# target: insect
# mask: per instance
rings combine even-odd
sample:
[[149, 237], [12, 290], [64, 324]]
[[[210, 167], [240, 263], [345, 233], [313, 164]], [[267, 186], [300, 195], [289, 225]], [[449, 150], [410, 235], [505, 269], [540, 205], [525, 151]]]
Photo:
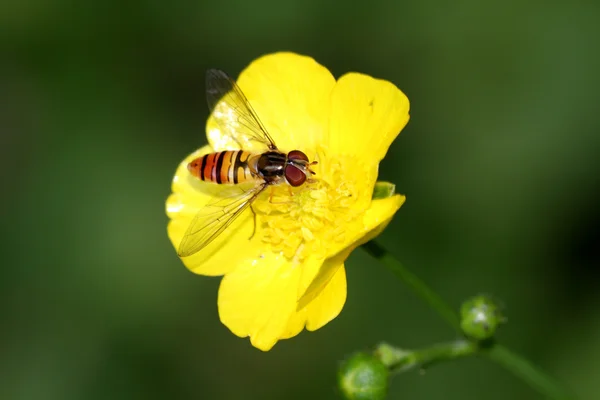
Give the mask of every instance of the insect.
[[[192, 176], [202, 181], [224, 186], [223, 190], [196, 214], [184, 235], [178, 249], [178, 256], [185, 257], [193, 255], [208, 245], [232, 224], [258, 197], [267, 188], [274, 185], [286, 184], [292, 187], [299, 187], [316, 173], [309, 168], [318, 161], [310, 162], [306, 154], [298, 149], [286, 153], [279, 150], [244, 94], [234, 80], [222, 71], [210, 68], [206, 75], [206, 95], [209, 108], [220, 129], [222, 135], [236, 142], [241, 147], [250, 142], [254, 142], [265, 148], [265, 152], [257, 152], [242, 150], [226, 150], [203, 155], [188, 163], [187, 168]], [[243, 184], [251, 184], [249, 189], [242, 189]], [[233, 192], [226, 188], [233, 188], [234, 195], [226, 194]]]

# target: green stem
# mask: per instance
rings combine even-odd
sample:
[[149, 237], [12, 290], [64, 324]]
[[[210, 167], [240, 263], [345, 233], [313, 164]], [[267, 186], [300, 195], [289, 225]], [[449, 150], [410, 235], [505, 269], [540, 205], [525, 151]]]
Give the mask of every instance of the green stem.
[[428, 367], [438, 362], [452, 360], [476, 354], [478, 348], [477, 344], [467, 340], [458, 340], [448, 343], [438, 344], [427, 348], [414, 350], [406, 350], [394, 347], [386, 343], [381, 343], [375, 351], [378, 357], [389, 369], [391, 373], [401, 373], [417, 367], [422, 368]]
[[[563, 389], [551, 378], [527, 360], [502, 346], [492, 343], [490, 347], [486, 348], [475, 347], [476, 351], [469, 353], [470, 348], [466, 348], [465, 354], [459, 352], [460, 356], [478, 353], [501, 365], [540, 393], [550, 399], [559, 400], [573, 399], [574, 397]], [[390, 253], [376, 242], [370, 241], [362, 246], [365, 251], [386, 265], [395, 275], [412, 289], [420, 298], [426, 302], [452, 327], [460, 332], [460, 321], [457, 312], [421, 280], [407, 269]], [[442, 346], [440, 350], [435, 347], [427, 349], [422, 353], [417, 353], [421, 360], [425, 360], [430, 357], [440, 360], [451, 355], [450, 351]]]
[[459, 317], [456, 311], [451, 307], [436, 293], [431, 289], [420, 279], [406, 268], [391, 254], [384, 248], [374, 241], [370, 241], [362, 245], [363, 249], [375, 258], [383, 263], [401, 280], [406, 284], [420, 297], [426, 302], [457, 331], [461, 333]]
[[565, 400], [576, 398], [573, 394], [569, 393], [556, 382], [548, 376], [526, 359], [501, 345], [495, 344], [489, 350], [479, 352], [502, 366], [527, 383], [533, 388], [548, 398]]

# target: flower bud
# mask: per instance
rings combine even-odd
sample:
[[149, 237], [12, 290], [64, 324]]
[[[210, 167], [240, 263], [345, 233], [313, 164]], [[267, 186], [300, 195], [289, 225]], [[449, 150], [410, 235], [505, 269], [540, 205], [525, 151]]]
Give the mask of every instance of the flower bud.
[[384, 365], [380, 359], [373, 355], [366, 353], [356, 353], [342, 363], [338, 372], [338, 385], [346, 400], [378, 400], [385, 399], [388, 389], [389, 373], [388, 368]]
[[498, 326], [506, 321], [499, 307], [490, 297], [483, 295], [479, 295], [469, 299], [462, 304], [460, 312], [461, 316], [461, 328], [464, 334], [468, 337], [475, 340], [482, 341], [493, 337]]

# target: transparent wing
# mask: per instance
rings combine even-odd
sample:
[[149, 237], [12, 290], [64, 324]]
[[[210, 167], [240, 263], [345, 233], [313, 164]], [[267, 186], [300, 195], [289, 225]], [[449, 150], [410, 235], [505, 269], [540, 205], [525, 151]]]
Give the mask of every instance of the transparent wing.
[[[225, 187], [221, 194], [216, 196], [204, 207], [197, 213], [184, 235], [178, 249], [178, 255], [181, 257], [191, 256], [201, 250], [209, 244], [216, 238], [242, 214], [252, 203], [265, 188], [268, 184], [262, 183], [249, 190], [243, 190], [238, 187]], [[222, 195], [227, 191], [238, 191], [232, 195]]]
[[245, 148], [245, 144], [250, 141], [254, 141], [262, 144], [271, 149], [276, 149], [276, 145], [264, 126], [261, 122], [244, 94], [234, 80], [221, 70], [211, 69], [206, 72], [206, 93], [208, 105], [212, 115], [220, 127], [221, 134], [235, 141], [241, 148]]

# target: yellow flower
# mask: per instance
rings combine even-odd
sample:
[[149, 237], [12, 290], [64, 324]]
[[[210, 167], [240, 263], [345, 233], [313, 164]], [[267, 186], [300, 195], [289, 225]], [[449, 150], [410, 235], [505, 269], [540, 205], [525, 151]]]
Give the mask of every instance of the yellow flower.
[[[336, 81], [329, 71], [311, 58], [291, 53], [275, 53], [258, 58], [242, 72], [237, 82], [281, 151], [301, 150], [319, 163], [311, 168], [316, 172], [314, 180], [292, 189], [285, 183], [265, 190], [253, 204], [254, 215], [249, 209], [210, 244], [199, 252], [181, 260], [194, 273], [211, 276], [223, 275], [218, 296], [218, 308], [221, 321], [238, 337], [250, 337], [252, 345], [264, 351], [271, 349], [277, 341], [295, 336], [305, 327], [311, 331], [321, 328], [340, 313], [346, 300], [346, 280], [344, 261], [356, 247], [379, 234], [405, 200], [405, 196], [395, 195], [380, 199], [372, 199], [379, 164], [393, 141], [409, 120], [409, 100], [393, 83], [356, 73], [347, 73]], [[169, 218], [168, 235], [176, 249], [196, 212], [210, 201], [218, 185], [199, 181], [188, 173], [187, 163], [200, 155], [227, 149], [239, 149], [238, 144], [223, 136], [212, 116], [207, 123], [208, 144], [184, 159], [177, 169], [166, 206]], [[266, 150], [247, 142], [243, 149], [260, 153]]]

